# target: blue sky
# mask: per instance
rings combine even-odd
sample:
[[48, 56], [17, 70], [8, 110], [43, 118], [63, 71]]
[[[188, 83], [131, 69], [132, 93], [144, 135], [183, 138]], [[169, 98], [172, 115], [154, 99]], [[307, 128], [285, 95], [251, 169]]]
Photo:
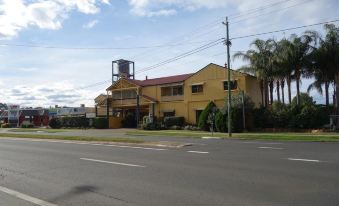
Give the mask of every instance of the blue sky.
[[[230, 16], [231, 37], [240, 36], [337, 19], [338, 15], [339, 2], [335, 0], [259, 0], [253, 1], [237, 0], [0, 0], [0, 96], [2, 102], [13, 103], [19, 103], [25, 106], [76, 105], [83, 103], [90, 105], [94, 104], [94, 98], [109, 86], [109, 82], [84, 89], [80, 88], [110, 79], [111, 71], [111, 61], [122, 58], [135, 61], [137, 71], [195, 48], [214, 40], [224, 37], [225, 33], [225, 28], [221, 23], [226, 15]], [[214, 47], [172, 63], [144, 72], [137, 72], [137, 79], [144, 79], [147, 74], [149, 78], [194, 72], [211, 62], [222, 65], [225, 63], [225, 48], [221, 44]], [[129, 47], [182, 44], [178, 46], [145, 49], [103, 50], [54, 49], [22, 47], [13, 46], [18, 44], [63, 47], [63, 48], [80, 47], [102, 48], [106, 47]], [[236, 51], [248, 50], [250, 44], [256, 37], [233, 40], [231, 50]], [[287, 37], [293, 33], [300, 34], [304, 29], [290, 31], [260, 36], [260, 38], [278, 38]], [[232, 61], [232, 66], [235, 70], [245, 63], [238, 61]], [[322, 97], [312, 91], [316, 101], [323, 102]], [[301, 89], [305, 91], [310, 80], [304, 80]], [[315, 26], [308, 28], [321, 31], [323, 26]]]

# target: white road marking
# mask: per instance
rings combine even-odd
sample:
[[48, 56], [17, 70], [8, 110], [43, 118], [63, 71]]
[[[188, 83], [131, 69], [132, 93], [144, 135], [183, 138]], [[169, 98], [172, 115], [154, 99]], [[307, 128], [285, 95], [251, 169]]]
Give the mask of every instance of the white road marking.
[[82, 160], [97, 162], [111, 164], [126, 166], [135, 167], [145, 167], [145, 166], [133, 164], [123, 163], [118, 162], [114, 162], [102, 160], [93, 159], [85, 158], [79, 158]]
[[199, 151], [188, 151], [186, 152], [193, 153], [206, 154], [210, 153], [209, 152]]
[[0, 186], [0, 191], [1, 191], [7, 194], [15, 197], [40, 206], [58, 206], [55, 204], [53, 204], [36, 198], [19, 192], [13, 190]]
[[142, 147], [134, 146], [119, 145], [107, 144], [103, 146], [116, 147], [125, 148], [140, 149], [149, 150], [162, 151], [167, 150], [169, 149], [157, 148]]
[[257, 147], [260, 149], [267, 149], [280, 150], [284, 149], [285, 148], [273, 147]]
[[234, 143], [247, 144], [256, 144], [271, 145], [280, 145], [284, 143], [267, 142], [254, 142], [248, 141], [240, 142], [242, 141], [238, 141]]
[[313, 162], [320, 162], [320, 160], [309, 159], [305, 159], [293, 158], [288, 158], [288, 160], [294, 161], [298, 161]]
[[221, 137], [213, 137], [209, 136], [200, 137], [203, 139], [221, 139]]
[[104, 144], [85, 142], [66, 141], [55, 140], [51, 140], [35, 139], [31, 139], [13, 138], [1, 138], [0, 141], [1, 139], [5, 140], [24, 141], [41, 142], [58, 143], [71, 144], [84, 145], [101, 146], [105, 146], [122, 148], [141, 149], [147, 150], [162, 151], [168, 150], [169, 149], [159, 148], [152, 148], [148, 147], [132, 146], [123, 145], [111, 144]]

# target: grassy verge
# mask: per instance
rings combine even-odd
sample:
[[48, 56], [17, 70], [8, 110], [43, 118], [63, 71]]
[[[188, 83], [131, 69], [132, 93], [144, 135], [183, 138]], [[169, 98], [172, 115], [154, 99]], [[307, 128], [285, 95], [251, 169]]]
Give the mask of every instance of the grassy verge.
[[[255, 140], [271, 140], [292, 141], [339, 141], [339, 134], [331, 133], [310, 134], [306, 133], [234, 133], [232, 138], [238, 139]], [[138, 130], [136, 131], [129, 131], [125, 134], [134, 135], [157, 136], [174, 136], [181, 137], [196, 138], [200, 138], [206, 136], [212, 136], [212, 134], [208, 132], [196, 131], [175, 130], [153, 131], [146, 131]], [[214, 133], [213, 137], [228, 138], [228, 134], [222, 133]]]
[[127, 143], [144, 143], [144, 141], [142, 140], [127, 138], [114, 138], [94, 137], [74, 136], [49, 135], [29, 134], [16, 134], [4, 133], [0, 133], [0, 138], [3, 137], [23, 138], [42, 139], [47, 139], [66, 140], [86, 141], [93, 141], [108, 142]]
[[18, 129], [11, 129], [7, 131], [12, 132], [36, 132], [34, 133], [38, 132], [53, 133], [64, 132], [68, 132], [73, 130], [67, 129], [47, 129], [43, 128], [39, 129], [33, 128], [20, 128]]

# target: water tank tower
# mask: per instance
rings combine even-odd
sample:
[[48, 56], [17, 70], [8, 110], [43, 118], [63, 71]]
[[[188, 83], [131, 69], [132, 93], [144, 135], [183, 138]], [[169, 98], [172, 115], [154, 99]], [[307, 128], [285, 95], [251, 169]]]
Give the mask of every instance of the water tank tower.
[[122, 59], [118, 60], [112, 61], [112, 84], [122, 77], [125, 78], [131, 79], [135, 79], [135, 64], [134, 62]]

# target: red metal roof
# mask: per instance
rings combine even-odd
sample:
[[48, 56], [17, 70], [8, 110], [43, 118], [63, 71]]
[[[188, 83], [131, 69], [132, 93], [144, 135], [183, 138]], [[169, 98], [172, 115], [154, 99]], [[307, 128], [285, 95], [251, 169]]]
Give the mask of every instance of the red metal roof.
[[165, 84], [175, 83], [184, 81], [190, 77], [190, 76], [194, 74], [195, 73], [188, 73], [190, 74], [186, 74], [171, 76], [158, 78], [143, 80], [139, 80], [125, 79], [128, 81], [137, 85], [142, 86], [160, 85]]

